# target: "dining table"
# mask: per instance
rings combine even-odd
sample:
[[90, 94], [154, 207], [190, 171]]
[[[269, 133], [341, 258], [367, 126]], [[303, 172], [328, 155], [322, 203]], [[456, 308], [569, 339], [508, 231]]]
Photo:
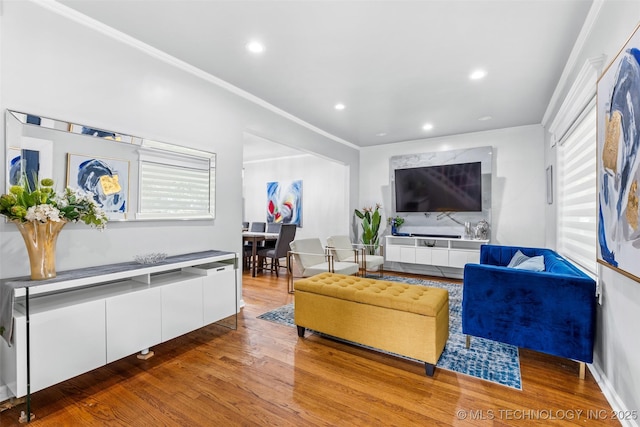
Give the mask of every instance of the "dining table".
[[242, 231], [243, 243], [243, 247], [245, 242], [252, 242], [251, 268], [252, 272], [252, 277], [256, 277], [258, 268], [257, 251], [259, 242], [271, 240], [277, 240], [279, 233], [260, 232]]

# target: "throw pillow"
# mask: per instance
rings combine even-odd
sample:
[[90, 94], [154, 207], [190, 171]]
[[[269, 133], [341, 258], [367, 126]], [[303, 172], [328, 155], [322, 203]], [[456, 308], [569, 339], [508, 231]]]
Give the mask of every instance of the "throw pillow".
[[514, 269], [519, 269], [531, 271], [545, 271], [544, 259], [544, 255], [539, 255], [541, 256], [536, 256], [529, 258], [521, 263], [515, 266]]
[[519, 265], [530, 258], [522, 253], [519, 249], [514, 255], [507, 266], [507, 267], [512, 268], [513, 268]]

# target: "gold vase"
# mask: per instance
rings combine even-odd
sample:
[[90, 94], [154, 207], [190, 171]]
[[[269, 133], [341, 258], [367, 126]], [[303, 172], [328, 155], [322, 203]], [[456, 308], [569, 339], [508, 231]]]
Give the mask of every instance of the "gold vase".
[[60, 232], [67, 222], [62, 220], [57, 222], [53, 221], [48, 221], [44, 223], [38, 221], [16, 222], [15, 223], [22, 236], [25, 243], [29, 257], [32, 280], [42, 280], [52, 278], [56, 276], [56, 259], [55, 254], [57, 238]]

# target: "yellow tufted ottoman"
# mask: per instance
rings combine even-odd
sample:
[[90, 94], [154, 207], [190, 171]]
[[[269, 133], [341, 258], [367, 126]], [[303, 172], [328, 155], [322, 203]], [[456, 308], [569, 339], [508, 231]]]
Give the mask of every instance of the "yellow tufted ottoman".
[[448, 292], [442, 289], [331, 273], [323, 273], [304, 279], [300, 279], [295, 282], [295, 320], [299, 337], [304, 337], [305, 327], [325, 334], [425, 362], [426, 375], [432, 376], [435, 370], [435, 366], [443, 350], [449, 334], [449, 309]]

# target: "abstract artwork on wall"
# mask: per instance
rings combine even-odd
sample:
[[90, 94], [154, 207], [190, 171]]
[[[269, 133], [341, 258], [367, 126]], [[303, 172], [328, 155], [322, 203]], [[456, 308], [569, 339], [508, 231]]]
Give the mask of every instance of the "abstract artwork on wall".
[[640, 254], [640, 127], [640, 35], [637, 27], [634, 33], [600, 78], [597, 87], [597, 147], [598, 195], [598, 262], [614, 269], [635, 280], [640, 281], [640, 265], [637, 261]]
[[6, 172], [7, 182], [7, 192], [10, 186], [21, 184], [21, 177], [27, 177], [30, 188], [36, 188], [36, 179], [53, 178], [52, 145], [52, 141], [42, 139], [23, 136], [20, 141], [20, 147], [9, 146], [6, 151], [7, 159], [7, 168]]
[[67, 185], [76, 188], [93, 193], [94, 199], [111, 219], [125, 219], [128, 206], [129, 174], [129, 162], [123, 160], [68, 154]]
[[277, 223], [302, 225], [302, 180], [297, 180], [286, 182], [267, 182], [267, 222], [272, 223]]

